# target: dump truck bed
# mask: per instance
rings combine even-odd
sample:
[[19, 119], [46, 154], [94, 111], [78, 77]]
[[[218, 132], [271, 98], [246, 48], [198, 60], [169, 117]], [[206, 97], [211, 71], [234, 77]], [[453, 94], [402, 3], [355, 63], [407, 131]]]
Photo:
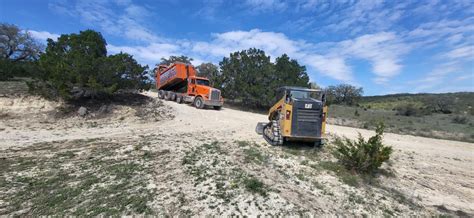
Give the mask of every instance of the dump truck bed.
[[195, 70], [192, 66], [182, 63], [175, 63], [169, 67], [165, 70], [161, 72], [158, 69], [157, 76], [157, 89], [171, 91], [179, 90], [182, 86], [186, 86], [186, 82], [189, 77], [195, 76]]

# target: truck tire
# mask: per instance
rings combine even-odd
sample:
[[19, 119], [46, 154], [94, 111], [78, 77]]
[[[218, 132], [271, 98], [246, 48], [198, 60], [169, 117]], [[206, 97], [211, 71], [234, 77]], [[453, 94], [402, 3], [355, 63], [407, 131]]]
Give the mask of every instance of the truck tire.
[[204, 102], [202, 98], [203, 97], [196, 97], [196, 99], [194, 101], [194, 106], [199, 109], [203, 109], [204, 107]]
[[221, 110], [222, 106], [214, 106], [214, 109], [217, 110]]
[[160, 99], [164, 99], [165, 95], [164, 91], [163, 90], [159, 90], [158, 92], [158, 96]]
[[182, 97], [183, 96], [177, 95], [176, 97], [176, 101], [179, 105], [180, 104], [183, 102]]
[[170, 100], [170, 99], [171, 95], [170, 97], [171, 93], [172, 92], [166, 91], [165, 92], [165, 100]]
[[175, 101], [177, 96], [176, 93], [172, 92], [170, 92], [170, 99], [171, 101]]

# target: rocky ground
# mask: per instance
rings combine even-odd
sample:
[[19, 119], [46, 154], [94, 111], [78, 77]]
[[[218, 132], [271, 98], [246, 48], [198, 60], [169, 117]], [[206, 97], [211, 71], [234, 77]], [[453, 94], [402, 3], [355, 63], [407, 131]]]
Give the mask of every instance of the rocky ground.
[[267, 116], [224, 108], [220, 111], [196, 109], [188, 105], [165, 102], [152, 98], [153, 92], [142, 95], [122, 96], [121, 101], [105, 102], [91, 102], [70, 106], [30, 96], [0, 96], [0, 215], [113, 215], [136, 214], [179, 215], [321, 215], [374, 215], [378, 216], [437, 215], [474, 216], [474, 176], [472, 167], [474, 160], [474, 144], [461, 142], [392, 134], [385, 134], [384, 142], [394, 148], [393, 156], [376, 177], [359, 176], [342, 168], [333, 157], [331, 140], [336, 135], [355, 138], [359, 132], [365, 137], [373, 135], [372, 131], [332, 125], [328, 126], [329, 142], [322, 150], [303, 144], [293, 144], [276, 147], [269, 146], [254, 130], [257, 122], [265, 121]]

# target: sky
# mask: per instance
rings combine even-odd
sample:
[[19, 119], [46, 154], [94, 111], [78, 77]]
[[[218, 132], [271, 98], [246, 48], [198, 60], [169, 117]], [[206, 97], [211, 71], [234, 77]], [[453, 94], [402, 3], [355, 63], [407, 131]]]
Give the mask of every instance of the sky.
[[14, 24], [30, 32], [33, 37], [45, 44], [47, 38], [55, 39], [61, 34], [77, 33], [82, 30], [91, 29], [101, 32], [106, 40], [109, 54], [125, 52], [134, 56], [139, 63], [153, 67], [163, 57], [174, 55], [185, 55], [193, 58], [194, 66], [207, 61], [217, 64], [226, 56], [233, 52], [254, 47], [263, 50], [273, 59], [285, 53], [306, 67], [310, 80], [323, 87], [345, 83], [364, 87], [364, 95], [377, 95], [399, 93], [439, 93], [465, 91], [474, 91], [474, 0], [421, 0], [417, 1], [347, 0], [173, 0], [0, 0], [0, 22]]

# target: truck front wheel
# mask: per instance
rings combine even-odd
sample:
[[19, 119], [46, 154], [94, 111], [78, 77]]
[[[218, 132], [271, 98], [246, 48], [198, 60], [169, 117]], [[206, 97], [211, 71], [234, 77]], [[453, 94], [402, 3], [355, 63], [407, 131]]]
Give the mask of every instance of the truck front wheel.
[[205, 108], [204, 107], [204, 103], [202, 98], [200, 97], [196, 97], [195, 101], [194, 102], [194, 106], [199, 109]]

